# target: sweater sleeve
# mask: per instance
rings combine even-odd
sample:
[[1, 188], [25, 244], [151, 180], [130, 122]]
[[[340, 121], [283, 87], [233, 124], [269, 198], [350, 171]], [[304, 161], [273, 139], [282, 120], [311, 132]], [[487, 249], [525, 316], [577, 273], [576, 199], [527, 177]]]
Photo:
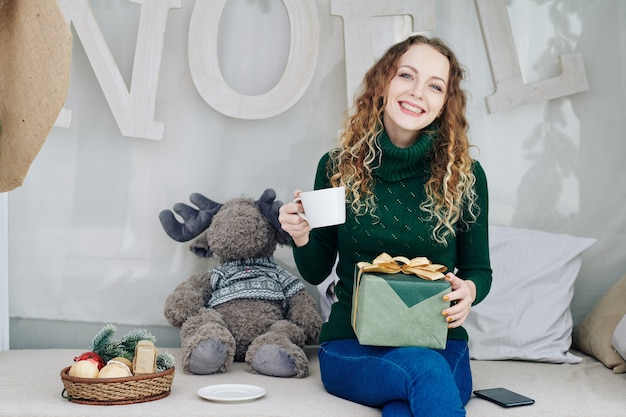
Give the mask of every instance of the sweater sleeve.
[[[317, 285], [324, 281], [330, 274], [335, 263], [337, 254], [337, 226], [329, 226], [331, 227], [318, 228], [311, 230], [309, 237], [309, 242], [300, 248], [293, 245], [293, 253], [295, 262], [299, 272], [306, 281], [314, 285]], [[330, 158], [329, 154], [325, 154], [320, 160], [318, 164], [314, 185], [314, 189], [319, 189], [331, 187], [327, 172], [327, 164]]]
[[459, 232], [457, 239], [457, 274], [460, 278], [470, 280], [474, 282], [476, 286], [476, 297], [474, 305], [482, 301], [487, 295], [490, 289], [492, 280], [492, 272], [490, 264], [488, 233], [488, 192], [486, 175], [480, 163], [476, 161], [474, 165], [474, 174], [476, 178], [475, 187], [478, 199], [477, 203], [480, 209], [476, 222], [472, 224], [469, 230]]

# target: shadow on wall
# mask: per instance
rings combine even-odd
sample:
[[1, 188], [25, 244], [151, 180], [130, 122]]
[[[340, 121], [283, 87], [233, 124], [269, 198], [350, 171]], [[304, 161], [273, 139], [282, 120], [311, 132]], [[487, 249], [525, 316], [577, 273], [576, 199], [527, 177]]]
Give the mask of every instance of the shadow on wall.
[[[544, 120], [524, 142], [525, 157], [530, 163], [530, 168], [520, 183], [518, 202], [511, 225], [597, 238], [598, 242], [587, 251], [577, 281], [571, 308], [575, 325], [588, 313], [598, 300], [626, 272], [626, 261], [620, 248], [626, 247], [626, 217], [615, 215], [617, 207], [622, 207], [626, 197], [626, 188], [615, 184], [623, 169], [621, 159], [626, 153], [626, 139], [623, 133], [626, 129], [623, 67], [626, 37], [619, 31], [626, 9], [620, 2], [593, 2], [562, 0], [534, 0], [537, 4], [546, 5], [554, 28], [554, 35], [534, 67], [538, 72], [558, 66], [558, 55], [578, 50], [583, 54], [590, 89], [583, 93], [550, 101], [545, 105]], [[542, 80], [556, 75], [540, 73]]]
[[557, 99], [547, 104], [545, 110], [545, 121], [535, 128], [531, 134], [524, 142], [525, 158], [531, 162], [529, 169], [521, 181], [518, 191], [518, 202], [512, 221], [513, 225], [523, 227], [530, 225], [535, 228], [544, 229], [550, 229], [557, 225], [566, 225], [577, 213], [569, 214], [559, 207], [559, 201], [563, 198], [570, 200], [579, 197], [577, 189], [571, 190], [575, 195], [565, 196], [565, 181], [578, 180], [579, 176], [577, 168], [578, 154], [579, 150], [574, 138], [569, 137], [562, 129], [566, 119], [564, 108], [566, 99]]
[[[578, 182], [580, 175], [578, 171], [579, 138], [571, 136], [572, 128], [569, 124], [572, 117], [568, 102], [575, 101], [580, 94], [559, 99], [551, 100], [545, 105], [544, 121], [536, 127], [524, 142], [525, 159], [531, 162], [529, 170], [520, 183], [518, 204], [512, 222], [516, 226], [530, 226], [542, 229], [550, 229], [557, 225], [561, 225], [563, 231], [568, 221], [578, 214], [579, 190], [576, 186], [566, 189], [566, 182]], [[579, 35], [572, 30], [570, 23], [572, 14], [580, 19], [580, 5], [575, 2], [559, 0], [534, 0], [540, 5], [548, 5], [551, 21], [554, 25], [554, 36], [548, 41], [545, 49], [533, 67], [542, 80], [556, 76], [553, 71], [561, 72], [559, 55], [575, 51]], [[574, 207], [564, 207], [559, 202], [565, 199]], [[577, 118], [581, 122], [585, 119]]]

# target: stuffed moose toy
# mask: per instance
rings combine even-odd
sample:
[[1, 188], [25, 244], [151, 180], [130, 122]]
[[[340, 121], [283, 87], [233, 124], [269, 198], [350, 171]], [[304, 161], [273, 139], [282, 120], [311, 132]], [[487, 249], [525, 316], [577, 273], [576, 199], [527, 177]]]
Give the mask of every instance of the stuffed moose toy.
[[158, 215], [165, 232], [175, 241], [186, 242], [195, 238], [189, 248], [195, 255], [206, 258], [216, 255], [220, 261], [214, 269], [194, 274], [176, 287], [166, 300], [164, 314], [170, 324], [181, 328], [182, 365], [185, 372], [196, 374], [209, 374], [227, 371], [233, 361], [247, 362], [249, 372], [278, 377], [304, 377], [308, 375], [308, 360], [303, 348], [307, 344], [316, 344], [322, 322], [314, 301], [299, 278], [274, 263], [273, 254], [278, 244], [289, 243], [289, 236], [282, 230], [278, 221], [278, 210], [283, 203], [275, 200], [274, 189], [266, 189], [258, 201], [248, 198], [235, 198], [223, 204], [215, 202], [198, 193], [191, 194], [190, 200], [197, 208], [178, 202], [172, 210], [184, 220], [180, 223], [171, 210], [164, 210]]

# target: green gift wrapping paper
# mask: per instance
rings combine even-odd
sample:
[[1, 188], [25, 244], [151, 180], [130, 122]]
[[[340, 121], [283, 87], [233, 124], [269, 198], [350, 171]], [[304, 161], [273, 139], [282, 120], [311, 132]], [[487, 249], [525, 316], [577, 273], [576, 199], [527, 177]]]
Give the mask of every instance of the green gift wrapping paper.
[[448, 324], [441, 312], [451, 304], [443, 300], [444, 295], [451, 291], [449, 282], [442, 280], [428, 281], [415, 275], [395, 274], [384, 274], [364, 272], [357, 266], [355, 270], [355, 280], [352, 313], [352, 324], [359, 342], [364, 345], [387, 346], [419, 346], [445, 350], [448, 328]]

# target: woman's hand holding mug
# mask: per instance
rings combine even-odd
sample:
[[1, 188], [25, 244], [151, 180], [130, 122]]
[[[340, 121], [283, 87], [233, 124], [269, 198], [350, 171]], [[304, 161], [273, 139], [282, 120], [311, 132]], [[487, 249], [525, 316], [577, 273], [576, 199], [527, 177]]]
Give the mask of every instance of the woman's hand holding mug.
[[278, 218], [282, 228], [291, 236], [296, 246], [304, 246], [309, 241], [309, 233], [312, 228], [309, 226], [308, 222], [301, 217], [298, 213], [304, 213], [304, 209], [301, 203], [296, 200], [300, 197], [301, 191], [297, 189], [294, 193], [294, 202], [286, 203], [280, 207]]
[[308, 243], [310, 230], [314, 228], [321, 227], [331, 226], [345, 223], [345, 187], [336, 187], [304, 192], [297, 190], [294, 193], [294, 201], [283, 205], [279, 211], [279, 220], [283, 229], [288, 232], [297, 246], [302, 246]]

